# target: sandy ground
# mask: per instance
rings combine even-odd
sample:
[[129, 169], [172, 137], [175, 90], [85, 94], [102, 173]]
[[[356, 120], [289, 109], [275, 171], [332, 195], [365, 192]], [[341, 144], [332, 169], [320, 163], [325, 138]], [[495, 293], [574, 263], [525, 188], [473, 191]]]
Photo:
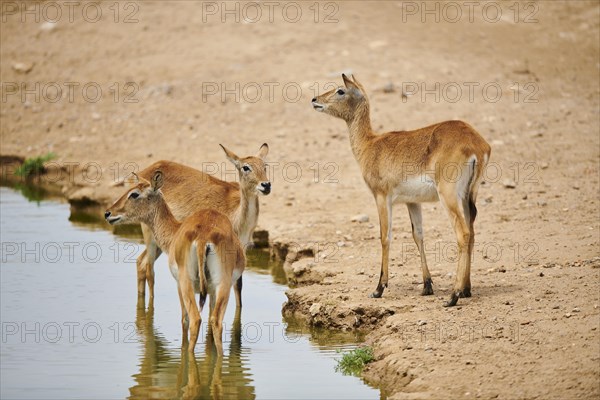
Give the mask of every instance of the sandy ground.
[[[392, 398], [596, 398], [600, 395], [599, 106], [599, 4], [595, 2], [496, 2], [467, 5], [460, 3], [382, 2], [276, 3], [270, 7], [241, 3], [143, 1], [70, 8], [59, 2], [61, 17], [45, 2], [28, 2], [29, 14], [2, 3], [0, 79], [2, 83], [1, 154], [30, 157], [53, 151], [58, 157], [53, 165], [63, 171], [45, 179], [59, 182], [69, 199], [108, 203], [124, 189], [113, 185], [130, 171], [160, 159], [179, 161], [231, 180], [236, 178], [217, 144], [221, 142], [243, 156], [256, 152], [263, 142], [269, 143], [273, 194], [261, 199], [260, 225], [281, 248], [306, 249], [299, 257], [288, 256], [287, 270], [296, 288], [290, 289], [284, 313], [300, 315], [313, 324], [342, 329], [367, 328], [378, 359], [365, 371], [365, 379], [380, 384]], [[395, 206], [390, 287], [381, 299], [367, 299], [378, 278], [380, 250], [375, 206], [350, 150], [345, 123], [313, 111], [309, 100], [332, 82], [339, 84], [342, 71], [353, 72], [369, 91], [374, 128], [381, 131], [411, 129], [448, 119], [463, 119], [475, 127], [492, 145], [492, 160], [479, 195], [476, 246], [472, 272], [473, 296], [452, 309], [442, 308], [455, 273], [455, 241], [448, 219], [437, 203], [426, 204], [423, 211], [427, 255], [434, 281], [435, 296], [420, 297], [420, 269], [405, 206]], [[367, 214], [369, 222], [350, 222], [356, 214]]]

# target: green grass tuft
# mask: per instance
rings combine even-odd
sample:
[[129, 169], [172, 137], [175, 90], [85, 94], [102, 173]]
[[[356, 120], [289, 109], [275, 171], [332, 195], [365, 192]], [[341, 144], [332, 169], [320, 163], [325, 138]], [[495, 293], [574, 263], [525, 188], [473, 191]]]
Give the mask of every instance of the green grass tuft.
[[41, 156], [26, 159], [21, 166], [18, 167], [15, 171], [15, 175], [23, 177], [29, 177], [29, 176], [42, 173], [44, 170], [44, 163], [45, 163], [57, 157], [52, 151], [46, 154]]
[[[374, 360], [373, 348], [366, 346], [349, 351], [343, 354], [341, 359], [337, 359], [337, 365], [335, 368], [336, 372], [341, 372], [345, 375], [359, 375], [367, 364]], [[343, 353], [339, 349], [338, 353]]]

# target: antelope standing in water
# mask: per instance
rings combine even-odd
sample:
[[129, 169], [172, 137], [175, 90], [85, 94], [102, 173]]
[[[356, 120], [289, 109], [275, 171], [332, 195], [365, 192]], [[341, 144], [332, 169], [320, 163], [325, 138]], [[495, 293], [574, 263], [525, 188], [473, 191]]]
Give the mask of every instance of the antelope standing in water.
[[[215, 295], [214, 307], [210, 311], [210, 321], [218, 351], [222, 352], [222, 324], [232, 285], [240, 278], [245, 267], [245, 253], [228, 217], [215, 210], [206, 209], [197, 211], [180, 222], [173, 215], [160, 190], [164, 181], [162, 171], [155, 171], [150, 182], [140, 177], [139, 183], [129, 190], [106, 211], [105, 218], [111, 225], [123, 223], [144, 223], [149, 227], [157, 243], [169, 256], [169, 266], [172, 274], [178, 282], [178, 290], [182, 312], [182, 326], [183, 336], [186, 340], [188, 328], [190, 332], [189, 351], [193, 352], [198, 336], [201, 319], [201, 314], [208, 292]], [[196, 308], [195, 293], [200, 293], [199, 304]]]
[[[269, 151], [269, 146], [265, 143], [260, 148], [257, 156], [241, 157], [221, 145], [228, 159], [237, 169], [239, 176], [239, 183], [223, 181], [203, 172], [181, 164], [169, 161], [158, 161], [138, 173], [139, 177], [150, 180], [156, 170], [162, 171], [164, 175], [164, 197], [176, 219], [180, 221], [197, 211], [203, 209], [214, 209], [224, 214], [231, 220], [233, 227], [243, 246], [249, 245], [256, 227], [259, 213], [258, 195], [268, 195], [271, 190], [271, 183], [267, 176], [265, 159]], [[145, 286], [147, 281], [152, 302], [154, 295], [154, 262], [161, 255], [161, 250], [148, 226], [142, 222], [142, 230], [146, 249], [138, 256], [137, 265], [138, 295], [145, 296]], [[240, 276], [235, 286], [236, 302], [241, 305], [242, 280]]]
[[379, 216], [382, 253], [381, 270], [378, 285], [371, 297], [380, 298], [388, 284], [389, 249], [392, 236], [392, 202], [401, 202], [407, 205], [412, 227], [412, 235], [420, 253], [424, 286], [422, 295], [433, 295], [431, 275], [428, 269], [424, 250], [422, 224], [421, 203], [439, 200], [449, 216], [457, 238], [459, 253], [457, 274], [450, 300], [444, 306], [455, 306], [459, 298], [471, 296], [470, 268], [474, 241], [474, 222], [477, 214], [476, 201], [478, 187], [491, 152], [490, 146], [474, 128], [462, 121], [447, 121], [412, 131], [402, 131], [376, 134], [371, 127], [369, 103], [363, 86], [355, 79], [342, 75], [344, 85], [312, 99], [313, 109], [345, 120], [348, 126], [352, 151], [361, 168], [362, 174], [376, 201]]

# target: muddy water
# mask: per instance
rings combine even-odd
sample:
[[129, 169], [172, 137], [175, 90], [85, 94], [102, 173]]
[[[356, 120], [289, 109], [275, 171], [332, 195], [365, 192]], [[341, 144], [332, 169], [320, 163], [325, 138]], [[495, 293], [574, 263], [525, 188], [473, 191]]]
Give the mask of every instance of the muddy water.
[[232, 298], [225, 320], [224, 357], [218, 358], [205, 322], [193, 357], [181, 352], [180, 311], [175, 282], [169, 274], [164, 255], [156, 264], [156, 290], [154, 306], [138, 301], [136, 293], [135, 258], [142, 250], [139, 239], [114, 235], [102, 225], [78, 222], [82, 218], [74, 218], [67, 204], [42, 199], [39, 195], [28, 201], [21, 193], [2, 186], [0, 190], [1, 240], [0, 296], [2, 332], [0, 374], [1, 398], [210, 398], [361, 398], [380, 398], [380, 393], [357, 378], [335, 372], [337, 349], [352, 349], [361, 338], [311, 330], [300, 324], [282, 319], [280, 311], [285, 298], [285, 277], [280, 266], [269, 262], [268, 254], [255, 250], [249, 258], [249, 265], [244, 275], [244, 307], [241, 313], [235, 313], [235, 303]]

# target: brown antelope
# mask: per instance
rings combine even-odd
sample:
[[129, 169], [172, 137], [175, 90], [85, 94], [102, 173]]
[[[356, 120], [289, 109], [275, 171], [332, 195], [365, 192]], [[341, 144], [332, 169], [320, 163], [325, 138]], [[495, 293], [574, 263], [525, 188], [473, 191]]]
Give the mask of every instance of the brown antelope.
[[[228, 159], [235, 167], [239, 174], [239, 183], [223, 181], [203, 172], [184, 165], [169, 161], [158, 161], [137, 174], [148, 181], [156, 170], [161, 170], [164, 174], [165, 184], [163, 190], [164, 197], [176, 219], [182, 220], [200, 209], [214, 209], [228, 216], [243, 246], [251, 244], [253, 233], [256, 227], [259, 213], [258, 195], [268, 195], [271, 190], [271, 184], [267, 176], [265, 160], [269, 150], [267, 143], [261, 146], [257, 155], [241, 158], [221, 145]], [[161, 250], [147, 225], [141, 224], [146, 248], [137, 258], [138, 295], [145, 296], [145, 285], [147, 280], [151, 301], [154, 296], [154, 262], [160, 256]], [[236, 303], [241, 306], [242, 279], [240, 278], [235, 285]]]
[[378, 285], [371, 297], [380, 298], [388, 284], [389, 251], [392, 234], [392, 205], [395, 201], [407, 204], [412, 227], [412, 235], [420, 253], [424, 287], [421, 295], [433, 295], [432, 282], [425, 256], [423, 240], [421, 203], [439, 200], [449, 216], [457, 237], [459, 253], [457, 274], [450, 300], [444, 306], [454, 306], [460, 297], [471, 297], [470, 269], [474, 240], [473, 227], [477, 212], [475, 203], [479, 184], [491, 151], [490, 146], [475, 129], [463, 121], [447, 121], [412, 131], [402, 131], [376, 134], [371, 127], [369, 103], [364, 88], [353, 76], [351, 80], [343, 74], [344, 87], [339, 87], [312, 99], [313, 109], [345, 120], [348, 126], [351, 148], [360, 167], [365, 181], [375, 198], [379, 215], [382, 253], [381, 270]]
[[[215, 293], [215, 306], [211, 309], [209, 320], [212, 327], [216, 343], [222, 345], [222, 323], [232, 286], [241, 276], [245, 266], [245, 257], [244, 250], [227, 216], [215, 210], [206, 209], [197, 211], [180, 222], [173, 215], [160, 190], [163, 185], [163, 172], [155, 171], [150, 182], [140, 177], [139, 183], [129, 190], [106, 211], [105, 218], [111, 225], [123, 223], [144, 223], [149, 227], [159, 247], [169, 255], [169, 266], [172, 274], [178, 282], [178, 289], [182, 312], [182, 332], [186, 340], [188, 328], [190, 332], [189, 351], [193, 352], [198, 336], [201, 319], [201, 314], [208, 292]], [[199, 307], [195, 305], [195, 292], [200, 294]]]

